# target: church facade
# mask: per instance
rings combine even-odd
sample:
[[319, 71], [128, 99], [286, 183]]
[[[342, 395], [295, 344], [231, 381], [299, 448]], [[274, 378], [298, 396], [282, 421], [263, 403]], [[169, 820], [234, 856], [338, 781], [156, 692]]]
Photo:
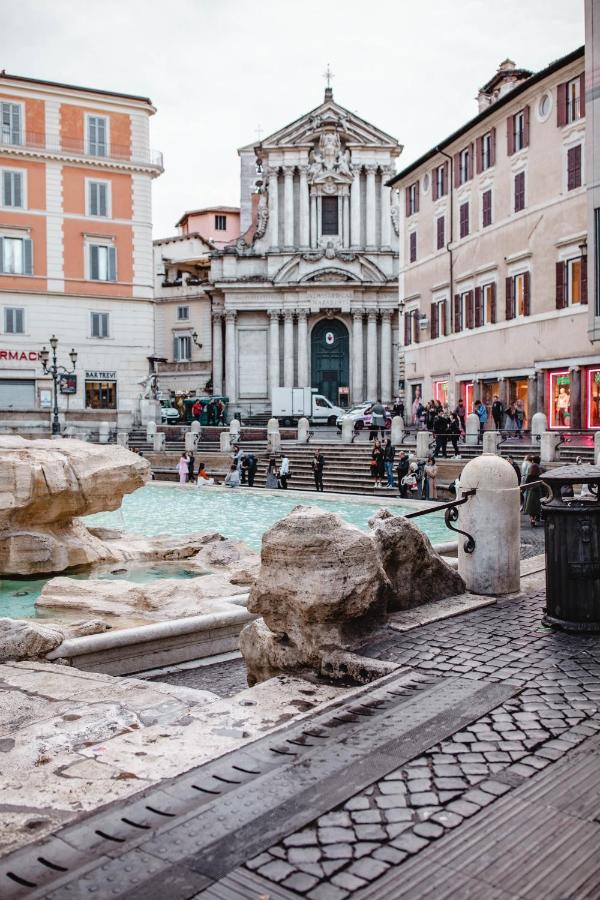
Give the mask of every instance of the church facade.
[[233, 243], [212, 253], [210, 271], [212, 372], [213, 392], [228, 395], [231, 410], [260, 411], [269, 409], [273, 387], [311, 386], [340, 406], [378, 398], [389, 401], [398, 390], [399, 371], [398, 282], [398, 209], [387, 182], [394, 174], [394, 162], [403, 149], [396, 140], [336, 103], [328, 86], [322, 105], [256, 144], [241, 147], [241, 237]]

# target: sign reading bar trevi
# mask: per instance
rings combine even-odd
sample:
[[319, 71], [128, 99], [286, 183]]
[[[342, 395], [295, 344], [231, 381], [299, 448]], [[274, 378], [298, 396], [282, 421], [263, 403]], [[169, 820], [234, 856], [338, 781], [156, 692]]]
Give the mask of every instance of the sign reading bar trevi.
[[21, 361], [38, 361], [39, 357], [39, 351], [24, 350], [20, 349], [19, 350], [5, 349], [0, 348], [0, 360]]
[[104, 381], [116, 380], [116, 371], [108, 371], [90, 370], [86, 370], [85, 375], [86, 379], [92, 379]]

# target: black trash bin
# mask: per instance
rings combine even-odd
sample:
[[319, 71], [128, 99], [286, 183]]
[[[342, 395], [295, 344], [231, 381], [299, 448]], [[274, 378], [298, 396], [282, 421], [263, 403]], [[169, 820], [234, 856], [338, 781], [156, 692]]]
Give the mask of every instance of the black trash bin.
[[[600, 631], [600, 504], [599, 499], [600, 467], [589, 465], [569, 465], [547, 471], [540, 477], [552, 491], [551, 498], [542, 502], [545, 536], [546, 580], [546, 606], [543, 622], [570, 631]], [[587, 485], [583, 494], [576, 493], [573, 489], [578, 485]]]

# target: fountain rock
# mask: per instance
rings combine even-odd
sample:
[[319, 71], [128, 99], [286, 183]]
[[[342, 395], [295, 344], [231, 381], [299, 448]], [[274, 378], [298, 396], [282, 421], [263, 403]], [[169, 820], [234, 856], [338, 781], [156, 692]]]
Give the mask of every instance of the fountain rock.
[[0, 570], [5, 574], [29, 574], [62, 571], [66, 568], [111, 559], [111, 550], [76, 517], [118, 509], [125, 494], [133, 492], [148, 480], [150, 469], [148, 462], [121, 446], [92, 444], [76, 440], [32, 440], [12, 436], [0, 438]]
[[8, 618], [0, 618], [0, 662], [40, 657], [44, 656], [68, 638], [103, 632], [109, 627], [105, 624], [97, 621], [91, 621], [68, 627], [59, 625], [55, 623], [41, 623], [29, 620], [16, 620]]
[[374, 549], [372, 538], [336, 515], [316, 508], [299, 506], [272, 527], [263, 535], [260, 574], [250, 593], [248, 611], [263, 617], [264, 622], [255, 622], [245, 627], [240, 636], [240, 648], [247, 664], [249, 684], [253, 684], [278, 672], [306, 668], [318, 668], [325, 649], [334, 647], [348, 649], [356, 645], [370, 629], [383, 620], [390, 589], [390, 582]]

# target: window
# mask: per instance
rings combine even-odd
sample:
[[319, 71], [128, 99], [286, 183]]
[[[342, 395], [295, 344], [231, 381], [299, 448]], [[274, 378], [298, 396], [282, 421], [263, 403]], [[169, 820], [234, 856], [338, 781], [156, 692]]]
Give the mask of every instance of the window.
[[19, 145], [23, 143], [22, 126], [22, 108], [19, 103], [3, 102], [0, 105], [1, 124], [0, 129], [0, 142], [7, 144], [17, 144]]
[[524, 272], [513, 276], [509, 276], [506, 280], [506, 319], [509, 320], [518, 317], [530, 315], [530, 272]]
[[108, 245], [91, 244], [89, 247], [89, 280], [116, 282], [117, 279], [116, 270], [116, 251], [115, 247]]
[[190, 310], [189, 306], [177, 306], [177, 319], [181, 321], [184, 320], [189, 320], [189, 310]]
[[514, 115], [508, 117], [507, 122], [507, 154], [510, 156], [519, 151], [525, 148], [529, 145], [529, 128], [530, 114], [529, 105]]
[[106, 117], [87, 115], [87, 152], [92, 155], [104, 157], [108, 155], [108, 145], [107, 141], [108, 131], [108, 125]]
[[483, 286], [479, 286], [475, 288], [474, 297], [474, 320], [473, 324], [475, 328], [496, 322], [496, 309], [495, 284], [491, 283]]
[[7, 236], [5, 237], [0, 237], [0, 272], [6, 274], [29, 275], [33, 275], [33, 243], [30, 239], [11, 237]]
[[581, 144], [570, 148], [567, 152], [567, 189], [572, 190], [581, 187], [582, 183], [582, 151]]
[[469, 290], [460, 294], [455, 294], [452, 312], [452, 330], [456, 333], [461, 331], [465, 328], [473, 328], [474, 322], [474, 300], [473, 291]]
[[8, 334], [24, 334], [24, 308], [10, 308], [6, 307], [4, 311], [4, 331]]
[[85, 400], [86, 408], [99, 409], [117, 409], [116, 388], [116, 382], [112, 381], [86, 381], [85, 386]]
[[408, 345], [412, 343], [419, 343], [419, 335], [420, 313], [418, 308], [404, 313], [404, 345]]
[[416, 231], [412, 231], [409, 236], [409, 260], [411, 263], [416, 262], [417, 256], [417, 236]]
[[4, 169], [2, 172], [2, 204], [5, 207], [18, 208], [24, 208], [23, 173], [21, 172]]
[[419, 212], [419, 183], [416, 182], [406, 188], [406, 216], [408, 217]]
[[470, 147], [469, 147], [460, 152], [460, 184], [463, 184], [472, 178], [471, 169], [472, 164]]
[[215, 230], [225, 231], [227, 227], [227, 219], [226, 215], [220, 215], [215, 215]]
[[461, 239], [469, 235], [469, 203], [465, 202], [459, 206], [459, 233]]
[[584, 73], [569, 81], [558, 85], [557, 96], [557, 123], [559, 127], [569, 124], [581, 118], [585, 115], [585, 76]]
[[338, 197], [327, 197], [323, 196], [321, 199], [322, 209], [322, 226], [321, 231], [322, 235], [338, 235]]
[[447, 334], [447, 326], [446, 299], [436, 301], [431, 303], [431, 322], [430, 326], [431, 330], [431, 338], [434, 339]]
[[559, 309], [574, 305], [587, 304], [587, 256], [577, 256], [565, 261], [559, 261], [556, 265], [556, 308]]
[[176, 336], [174, 339], [174, 357], [177, 362], [191, 361], [192, 345], [191, 336], [183, 335], [185, 336]]
[[88, 216], [109, 217], [109, 183], [104, 181], [88, 181]]
[[479, 173], [484, 171], [495, 165], [495, 128], [484, 134], [477, 142], [478, 160], [477, 171]]
[[446, 195], [448, 191], [448, 163], [446, 162], [434, 169], [432, 175], [432, 198], [434, 201]]
[[490, 189], [483, 192], [482, 197], [482, 227], [489, 227], [492, 223], [492, 190]]
[[439, 216], [436, 221], [436, 246], [438, 250], [444, 249], [445, 245], [445, 216]]
[[91, 336], [94, 338], [109, 338], [109, 313], [91, 312]]
[[514, 180], [514, 213], [522, 211], [525, 207], [525, 172], [522, 171], [516, 174]]

